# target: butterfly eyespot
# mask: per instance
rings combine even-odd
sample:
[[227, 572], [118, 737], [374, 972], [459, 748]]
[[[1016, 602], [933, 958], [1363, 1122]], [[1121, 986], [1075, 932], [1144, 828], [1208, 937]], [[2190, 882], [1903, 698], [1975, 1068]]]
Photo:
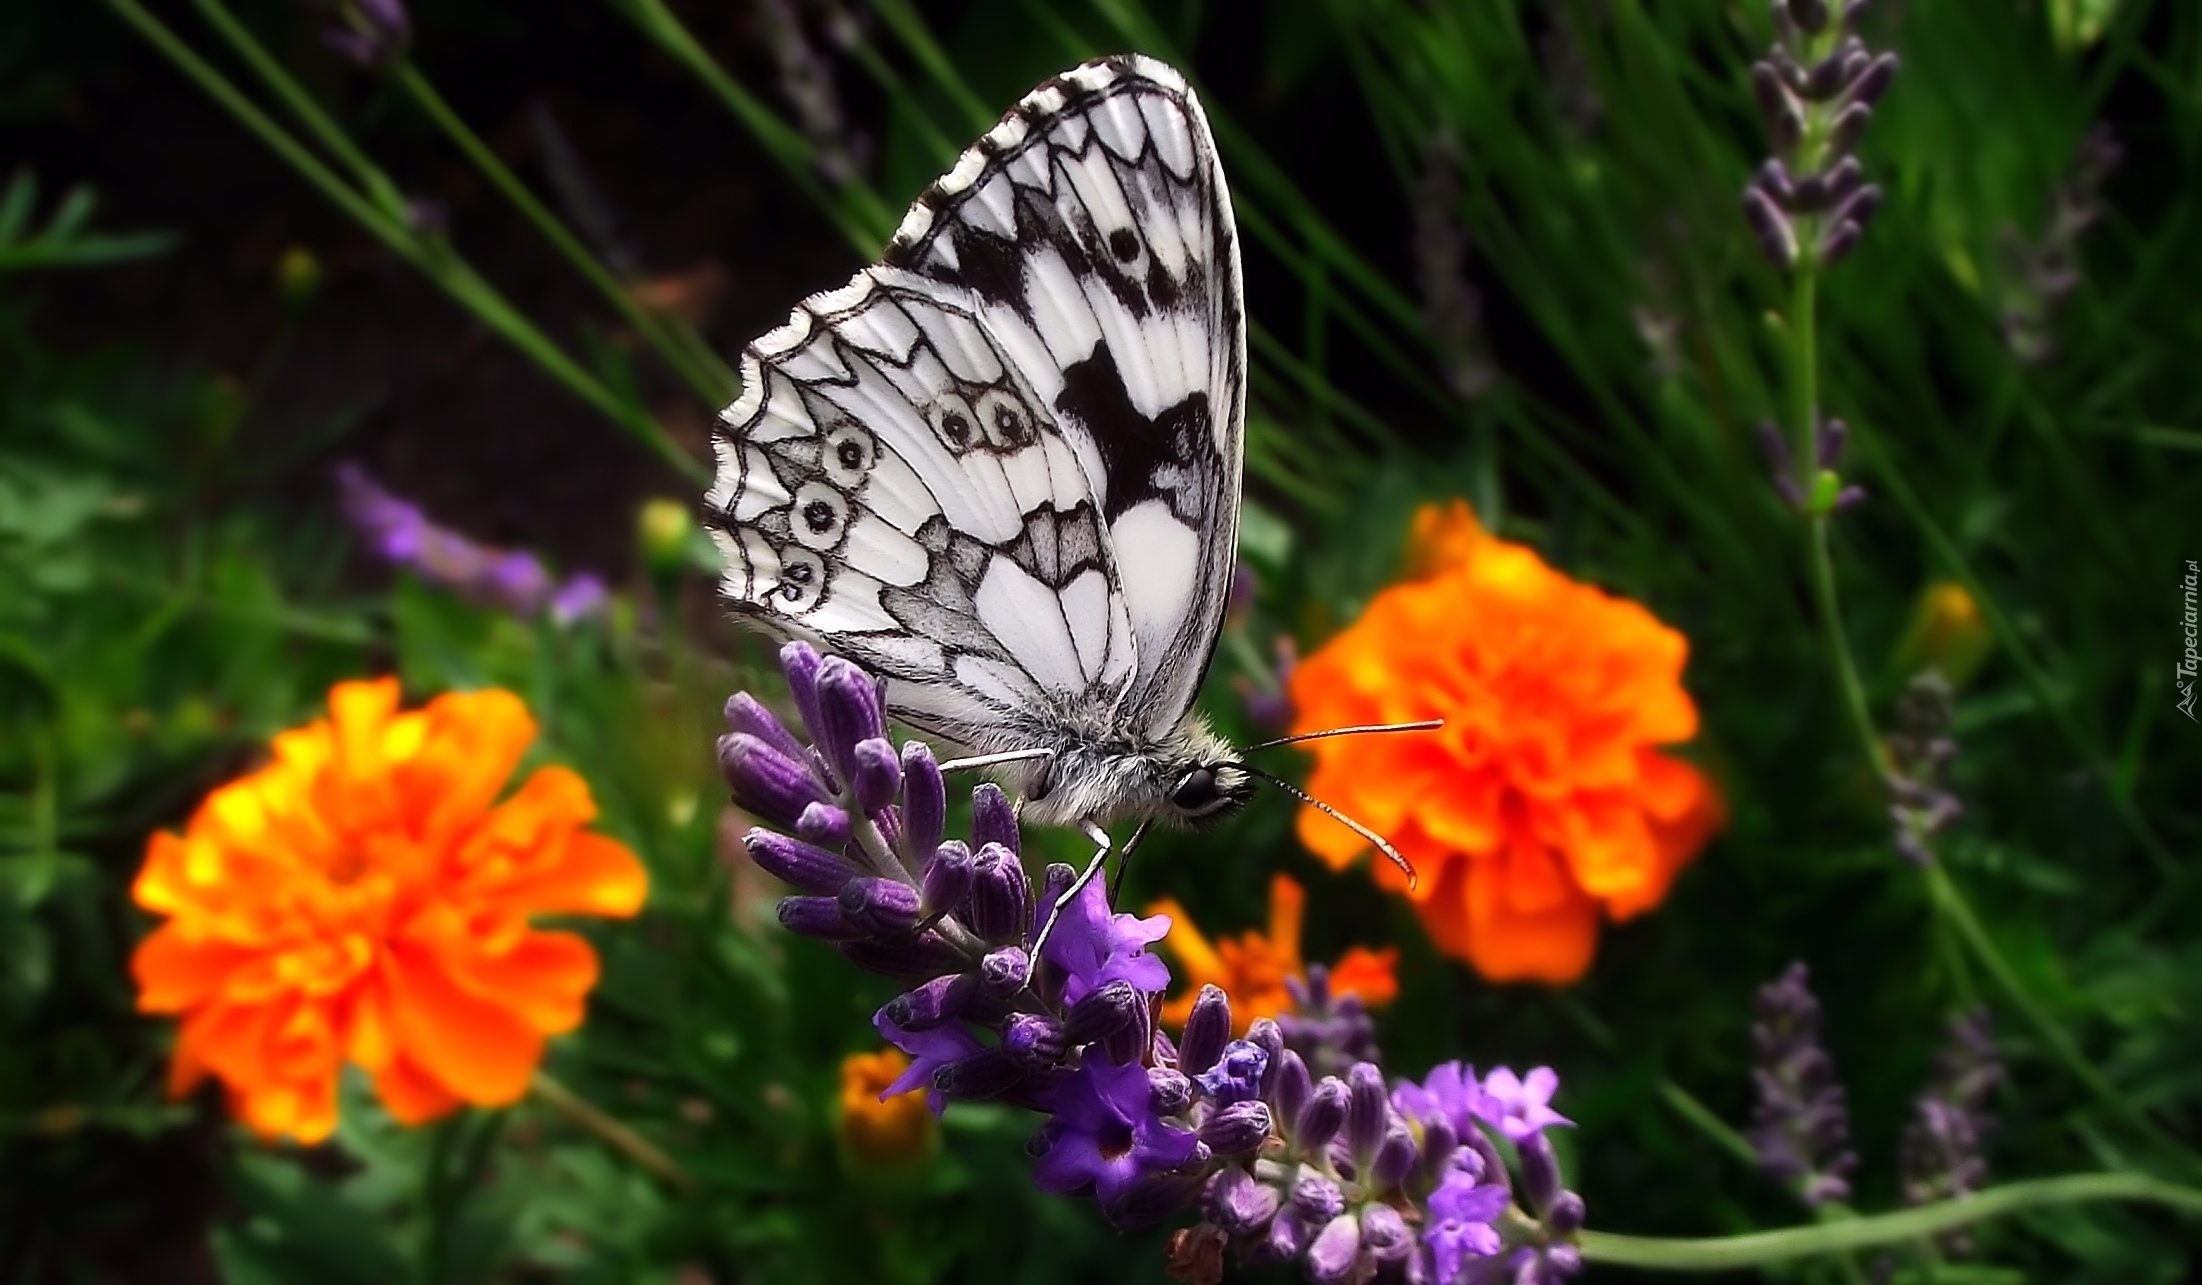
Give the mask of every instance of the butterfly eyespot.
[[1108, 241], [1111, 252], [1121, 261], [1128, 263], [1134, 261], [1139, 257], [1140, 245], [1138, 237], [1129, 228], [1118, 228], [1109, 234]]
[[985, 421], [976, 414], [970, 401], [957, 392], [944, 392], [926, 411], [927, 422], [933, 427], [941, 442], [951, 451], [959, 454], [980, 443]]
[[943, 429], [953, 441], [960, 443], [968, 440], [970, 428], [967, 418], [959, 412], [950, 412], [942, 420]]
[[876, 444], [868, 431], [852, 423], [844, 423], [827, 433], [820, 461], [827, 478], [837, 486], [852, 491], [859, 487], [876, 460]]
[[840, 541], [848, 524], [849, 500], [837, 490], [823, 482], [811, 481], [798, 488], [793, 498], [793, 511], [790, 517], [790, 527], [797, 541], [808, 548], [819, 550], [833, 549]]
[[978, 413], [985, 428], [987, 444], [996, 448], [1021, 448], [1031, 443], [1034, 437], [1034, 422], [1030, 413], [1014, 394], [998, 390], [987, 392], [978, 402]]
[[779, 600], [779, 609], [785, 612], [794, 612], [814, 605], [823, 589], [824, 567], [815, 554], [803, 548], [789, 547], [780, 550], [779, 582], [773, 593]]

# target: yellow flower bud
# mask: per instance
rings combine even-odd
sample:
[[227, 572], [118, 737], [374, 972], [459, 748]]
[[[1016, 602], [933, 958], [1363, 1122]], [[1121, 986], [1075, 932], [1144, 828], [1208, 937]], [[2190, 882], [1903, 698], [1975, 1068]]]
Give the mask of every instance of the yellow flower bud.
[[687, 504], [673, 499], [661, 498], [647, 501], [638, 513], [638, 536], [643, 558], [648, 565], [661, 572], [678, 570], [685, 560], [690, 535], [695, 525]]
[[1977, 602], [1962, 585], [1948, 580], [1929, 584], [1919, 595], [1905, 631], [1892, 657], [1893, 667], [1898, 674], [1913, 674], [1929, 668], [1938, 669], [1954, 688], [1961, 686], [1982, 666], [1994, 643]]
[[278, 261], [276, 269], [276, 281], [279, 294], [285, 304], [292, 307], [302, 307], [317, 293], [323, 279], [323, 269], [317, 257], [310, 249], [299, 245], [293, 245], [284, 250]]

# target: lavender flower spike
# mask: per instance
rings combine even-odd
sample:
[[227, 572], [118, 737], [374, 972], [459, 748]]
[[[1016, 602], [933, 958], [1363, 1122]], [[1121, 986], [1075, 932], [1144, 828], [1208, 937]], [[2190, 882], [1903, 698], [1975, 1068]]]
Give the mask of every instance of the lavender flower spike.
[[[1476, 1077], [1456, 1062], [1387, 1091], [1363, 1011], [1331, 998], [1319, 973], [1298, 990], [1290, 1028], [1327, 1058], [1361, 1047], [1368, 1056], [1316, 1084], [1280, 1022], [1258, 1019], [1235, 1041], [1228, 994], [1206, 987], [1178, 1044], [1153, 1022], [1170, 971], [1150, 949], [1170, 931], [1169, 917], [1117, 913], [1099, 880], [1063, 907], [1041, 952], [1032, 940], [1075, 874], [1053, 866], [1036, 898], [1019, 860], [1015, 813], [994, 786], [975, 790], [970, 842], [945, 837], [945, 790], [931, 749], [886, 746], [880, 688], [857, 667], [792, 643], [780, 656], [809, 740], [746, 695], [729, 701], [721, 758], [731, 789], [770, 825], [744, 840], [751, 859], [799, 889], [779, 907], [784, 924], [907, 988], [874, 1015], [876, 1031], [912, 1059], [884, 1096], [925, 1088], [936, 1113], [958, 1099], [989, 1098], [1042, 1116], [1030, 1145], [1036, 1184], [1050, 1192], [1092, 1196], [1105, 1219], [1130, 1227], [1189, 1212], [1200, 1220], [1170, 1237], [1172, 1267], [1190, 1281], [1220, 1282], [1226, 1261], [1289, 1264], [1314, 1281], [1367, 1281], [1562, 1280], [1581, 1266], [1573, 1241], [1584, 1214], [1541, 1130], [1568, 1122], [1551, 1107], [1559, 1079], [1549, 1068]], [[1517, 1141], [1526, 1209], [1485, 1126]]]
[[1820, 1005], [1810, 989], [1806, 966], [1796, 962], [1778, 980], [1760, 988], [1755, 1003], [1756, 1019], [1752, 1029], [1754, 1060], [1753, 1079], [1757, 1100], [1750, 1135], [1764, 1172], [1793, 1189], [1809, 1208], [1850, 1198], [1849, 1175], [1857, 1166], [1857, 1156], [1848, 1147], [1848, 1118], [1844, 1092], [1820, 1043]]
[[340, 504], [349, 522], [381, 559], [473, 600], [524, 617], [548, 616], [561, 627], [605, 613], [609, 598], [601, 579], [583, 572], [560, 584], [533, 553], [497, 549], [476, 542], [432, 521], [421, 508], [384, 488], [360, 465], [347, 461], [335, 469]]
[[[1981, 1148], [1996, 1124], [1988, 1102], [2006, 1074], [1994, 1042], [1991, 1019], [1986, 1009], [1978, 1009], [1950, 1021], [1948, 1043], [1937, 1056], [1930, 1083], [1915, 1102], [1913, 1119], [1901, 1137], [1899, 1166], [1904, 1202], [1915, 1205], [1970, 1194], [1984, 1185], [1988, 1168]], [[1946, 1254], [1959, 1257], [1970, 1254], [1972, 1242], [1961, 1234], [1952, 1234], [1939, 1241]]]

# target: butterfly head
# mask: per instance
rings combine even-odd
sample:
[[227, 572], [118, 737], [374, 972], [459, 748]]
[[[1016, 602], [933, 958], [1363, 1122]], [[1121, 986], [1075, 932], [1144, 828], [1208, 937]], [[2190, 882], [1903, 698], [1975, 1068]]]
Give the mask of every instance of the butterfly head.
[[1201, 824], [1229, 814], [1245, 803], [1254, 793], [1253, 778], [1240, 763], [1225, 759], [1214, 762], [1198, 762], [1182, 768], [1170, 783], [1165, 797], [1178, 822], [1189, 826]]

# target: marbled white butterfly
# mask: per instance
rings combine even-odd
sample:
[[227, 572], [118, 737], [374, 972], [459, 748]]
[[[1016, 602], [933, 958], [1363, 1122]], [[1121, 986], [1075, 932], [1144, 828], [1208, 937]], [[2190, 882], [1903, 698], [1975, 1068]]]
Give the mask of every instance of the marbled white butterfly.
[[913, 204], [879, 263], [795, 307], [790, 320], [746, 348], [740, 398], [720, 415], [707, 517], [726, 562], [721, 592], [737, 613], [778, 636], [808, 640], [883, 675], [892, 713], [975, 756], [949, 765], [1000, 767], [1030, 820], [1083, 827], [1106, 854], [1108, 821], [1200, 823], [1237, 809], [1259, 775], [1192, 708], [1217, 643], [1236, 562], [1246, 391], [1246, 344], [1239, 253], [1230, 201], [1205, 113], [1179, 73], [1150, 57], [1099, 58], [1048, 80], [1026, 96]]

